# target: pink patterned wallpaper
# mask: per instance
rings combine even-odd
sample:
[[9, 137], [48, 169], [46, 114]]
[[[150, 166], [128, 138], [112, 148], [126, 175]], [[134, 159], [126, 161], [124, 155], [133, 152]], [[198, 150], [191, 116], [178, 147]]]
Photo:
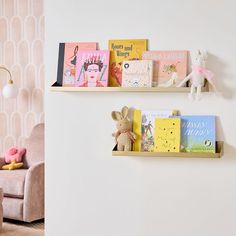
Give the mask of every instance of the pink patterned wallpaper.
[[[29, 136], [31, 130], [34, 125], [44, 121], [44, 69], [43, 58], [44, 36], [44, 25], [43, 4], [43, 0], [0, 0], [0, 65], [6, 66], [12, 73], [13, 79], [19, 89], [19, 93], [17, 99], [5, 99], [0, 93], [0, 155], [9, 147], [13, 145], [21, 145], [24, 141], [25, 137]], [[1, 91], [8, 78], [8, 74], [4, 71], [0, 71], [0, 89]]]

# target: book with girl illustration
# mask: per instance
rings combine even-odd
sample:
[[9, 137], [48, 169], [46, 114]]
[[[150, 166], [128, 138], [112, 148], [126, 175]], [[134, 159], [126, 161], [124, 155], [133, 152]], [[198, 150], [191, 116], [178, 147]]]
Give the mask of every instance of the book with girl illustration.
[[169, 87], [173, 86], [174, 87], [180, 83], [186, 76], [187, 72], [187, 51], [149, 51], [143, 52], [142, 57], [142, 59], [149, 60], [153, 60], [154, 62], [153, 82], [153, 86], [164, 87]]
[[76, 86], [83, 87], [107, 87], [108, 85], [108, 78], [109, 56], [109, 51], [107, 50], [103, 50], [98, 51], [95, 50], [91, 51], [78, 51], [77, 55], [76, 70], [75, 76], [76, 78]]
[[76, 86], [75, 70], [77, 59], [77, 55], [78, 51], [83, 50], [96, 50], [97, 48], [98, 43], [94, 42], [71, 42], [69, 43], [60, 43], [59, 46], [58, 68], [57, 75], [57, 84], [61, 86]]

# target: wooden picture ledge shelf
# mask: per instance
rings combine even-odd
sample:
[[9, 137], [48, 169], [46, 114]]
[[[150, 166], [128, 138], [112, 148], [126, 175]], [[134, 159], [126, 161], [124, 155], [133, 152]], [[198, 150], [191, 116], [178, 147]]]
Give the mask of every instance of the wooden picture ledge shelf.
[[[86, 87], [65, 87], [61, 86], [56, 83], [55, 83], [51, 86], [50, 90], [52, 91], [61, 92], [150, 92], [169, 93], [189, 93], [190, 91], [190, 87], [179, 87], [181, 88], [173, 87], [153, 87], [149, 88], [143, 87], [139, 87], [135, 88], [131, 87]], [[205, 92], [209, 91], [208, 88], [209, 87], [203, 87], [201, 92]]]
[[193, 153], [181, 152], [177, 153], [163, 152], [146, 152], [128, 151], [117, 151], [117, 146], [115, 146], [112, 152], [112, 156], [132, 156], [151, 157], [173, 157], [192, 158], [221, 158], [223, 155], [223, 141], [217, 141], [216, 144], [216, 153]]

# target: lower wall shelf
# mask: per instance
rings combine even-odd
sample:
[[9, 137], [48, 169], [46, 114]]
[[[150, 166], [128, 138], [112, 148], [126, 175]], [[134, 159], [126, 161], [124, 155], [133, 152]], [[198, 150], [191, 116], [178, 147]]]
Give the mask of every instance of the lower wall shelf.
[[117, 151], [117, 146], [115, 146], [112, 152], [112, 155], [115, 156], [133, 156], [152, 157], [175, 157], [194, 158], [219, 158], [223, 156], [223, 141], [217, 141], [216, 144], [216, 153], [193, 153], [181, 152], [177, 153], [161, 152], [146, 152], [128, 151]]

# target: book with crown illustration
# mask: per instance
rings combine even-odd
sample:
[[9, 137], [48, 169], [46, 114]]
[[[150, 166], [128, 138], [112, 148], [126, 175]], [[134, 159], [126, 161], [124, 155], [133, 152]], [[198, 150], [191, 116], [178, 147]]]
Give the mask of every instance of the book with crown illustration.
[[123, 63], [122, 76], [122, 87], [150, 87], [152, 86], [153, 66], [153, 61], [151, 60], [134, 60], [130, 61], [124, 61]]
[[108, 78], [109, 56], [109, 51], [106, 50], [102, 51], [98, 51], [94, 50], [96, 51], [78, 51], [77, 55], [76, 70], [76, 86], [83, 87], [107, 87], [108, 85]]
[[78, 51], [81, 50], [96, 50], [98, 44], [95, 42], [72, 42], [70, 43], [60, 43], [59, 46], [58, 68], [57, 75], [57, 84], [61, 86], [75, 86], [76, 84], [75, 74], [76, 60], [76, 56]]
[[181, 122], [180, 118], [156, 118], [155, 121], [155, 126], [154, 143], [155, 143], [154, 147], [154, 151], [157, 152], [180, 152], [180, 144], [181, 132], [181, 128], [180, 126]]
[[122, 85], [122, 67], [123, 61], [132, 60], [138, 60], [142, 59], [142, 53], [147, 50], [147, 39], [132, 39], [128, 40], [109, 40], [110, 59], [109, 76], [109, 86], [116, 87], [118, 87]]
[[170, 110], [159, 110], [155, 111], [145, 110], [144, 111], [138, 110], [134, 110], [133, 117], [133, 131], [137, 136], [136, 140], [133, 146], [133, 151], [142, 151], [153, 152], [154, 150], [154, 140], [155, 120], [157, 118], [166, 118], [176, 114], [176, 111]]
[[153, 78], [153, 86], [166, 87], [175, 86], [179, 84], [186, 76], [187, 72], [187, 51], [149, 51], [143, 52], [142, 58], [146, 60], [152, 60], [154, 61]]
[[216, 133], [215, 120], [215, 116], [180, 116], [181, 120], [181, 151], [186, 152], [200, 152], [215, 153], [216, 147], [215, 145], [216, 141]]

